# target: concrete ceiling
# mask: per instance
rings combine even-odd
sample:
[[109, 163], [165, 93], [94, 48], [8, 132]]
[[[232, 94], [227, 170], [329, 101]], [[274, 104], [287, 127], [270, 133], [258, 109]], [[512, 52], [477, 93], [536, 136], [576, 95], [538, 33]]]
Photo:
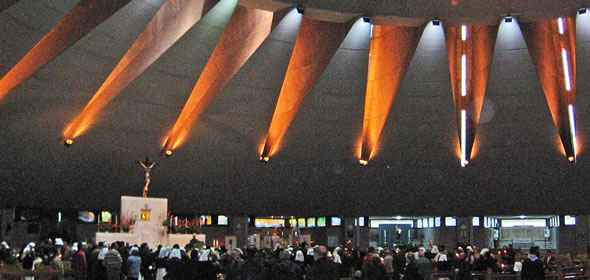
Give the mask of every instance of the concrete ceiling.
[[[296, 13], [287, 16], [275, 30], [199, 118], [188, 140], [169, 158], [158, 157], [163, 138], [173, 125], [216, 44], [228, 19], [222, 11], [210, 12], [100, 113], [97, 122], [68, 149], [59, 144], [65, 126], [79, 113], [165, 0], [134, 0], [0, 100], [0, 144], [4, 149], [0, 156], [0, 206], [67, 207], [90, 209], [119, 209], [120, 195], [141, 195], [144, 179], [143, 169], [134, 162], [149, 156], [159, 162], [151, 174], [150, 197], [168, 197], [171, 211], [207, 214], [310, 215], [533, 215], [590, 213], [590, 206], [587, 202], [590, 160], [585, 152], [590, 124], [588, 95], [590, 66], [590, 15], [580, 16], [577, 28], [577, 122], [582, 150], [575, 165], [569, 164], [560, 151], [561, 147], [539, 80], [516, 22], [500, 26], [473, 161], [467, 168], [461, 168], [457, 154], [458, 141], [444, 35], [441, 27], [427, 26], [380, 138], [377, 154], [365, 168], [358, 165], [359, 138], [361, 133], [369, 47], [369, 25], [357, 22], [306, 100], [282, 142], [278, 152], [267, 165], [258, 162], [260, 148], [266, 135], [298, 31]], [[4, 75], [79, 1], [21, 0], [0, 14], [0, 75]], [[405, 5], [407, 14], [396, 8], [383, 9], [383, 15], [408, 16], [406, 22], [438, 16], [444, 19], [453, 7], [445, 1], [434, 1], [431, 7], [420, 1], [367, 1], [378, 7]], [[530, 14], [532, 1], [499, 1], [492, 4], [464, 0], [457, 7], [479, 8], [473, 19], [488, 10], [492, 14]], [[360, 15], [359, 1], [327, 1], [304, 1], [306, 5], [345, 14]], [[547, 5], [551, 15], [589, 3], [581, 1], [544, 0], [537, 8]], [[296, 1], [267, 1], [259, 0], [240, 3], [275, 9]], [[457, 11], [457, 15], [466, 16], [465, 11]]]

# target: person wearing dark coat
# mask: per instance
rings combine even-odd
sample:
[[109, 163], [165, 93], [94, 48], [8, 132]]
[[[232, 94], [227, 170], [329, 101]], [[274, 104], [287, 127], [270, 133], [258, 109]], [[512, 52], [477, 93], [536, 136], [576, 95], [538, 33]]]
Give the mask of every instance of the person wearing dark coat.
[[241, 279], [248, 280], [262, 280], [266, 279], [266, 273], [264, 264], [264, 260], [261, 257], [257, 256], [257, 250], [255, 246], [251, 245], [246, 248], [246, 259], [241, 267]]
[[272, 276], [271, 279], [276, 280], [303, 280], [303, 272], [300, 266], [290, 260], [290, 253], [288, 250], [284, 250], [279, 253], [280, 262], [275, 264], [272, 268], [271, 272]]
[[319, 246], [314, 248], [314, 263], [309, 270], [305, 278], [307, 280], [340, 280], [338, 272], [335, 267], [332, 263], [328, 261], [327, 255], [328, 251], [325, 246]]
[[366, 273], [365, 279], [368, 280], [386, 280], [387, 278], [387, 271], [385, 265], [381, 263], [379, 255], [375, 254], [371, 257], [371, 262], [366, 264], [365, 275]]
[[409, 253], [407, 257], [408, 259], [408, 263], [405, 268], [404, 275], [403, 279], [412, 280], [423, 280], [423, 278], [420, 270], [416, 264], [414, 255], [413, 253]]
[[544, 264], [542, 260], [538, 258], [539, 252], [537, 248], [531, 247], [529, 251], [529, 257], [524, 260], [522, 264], [521, 277], [522, 280], [544, 280], [545, 278], [544, 268]]
[[231, 254], [231, 258], [232, 258], [224, 267], [226, 275], [225, 279], [228, 280], [241, 280], [241, 269], [243, 265], [244, 261], [241, 258], [241, 254], [239, 250], [235, 249], [234, 249]]

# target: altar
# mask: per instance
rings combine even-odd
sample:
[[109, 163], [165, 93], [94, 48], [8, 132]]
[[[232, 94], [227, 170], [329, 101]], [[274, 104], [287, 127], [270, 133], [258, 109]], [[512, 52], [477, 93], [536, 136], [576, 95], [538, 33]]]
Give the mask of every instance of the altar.
[[[136, 197], [130, 196], [121, 196], [121, 222], [130, 221], [132, 225], [130, 232], [96, 232], [96, 242], [105, 242], [110, 243], [118, 241], [122, 241], [130, 244], [130, 245], [146, 243], [152, 248], [162, 245], [172, 245], [177, 244], [182, 247], [186, 244], [189, 243], [193, 236], [192, 234], [167, 234], [167, 227], [163, 225], [164, 221], [168, 218], [167, 202], [167, 198]], [[206, 238], [205, 234], [195, 234], [196, 239], [204, 243]]]

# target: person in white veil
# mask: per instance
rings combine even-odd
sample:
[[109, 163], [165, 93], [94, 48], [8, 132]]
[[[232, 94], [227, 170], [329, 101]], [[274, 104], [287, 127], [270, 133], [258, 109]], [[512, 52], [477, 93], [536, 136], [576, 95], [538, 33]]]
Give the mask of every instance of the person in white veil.
[[157, 266], [156, 275], [156, 280], [163, 280], [167, 273], [166, 268], [166, 260], [167, 260], [171, 250], [169, 246], [166, 246], [161, 248], [157, 259], [156, 260], [156, 268]]
[[303, 268], [303, 267], [305, 260], [304, 255], [301, 249], [298, 249], [295, 255], [295, 262]]
[[333, 254], [332, 252], [332, 256], [334, 259], [334, 263], [337, 263], [342, 264], [342, 259], [340, 257], [340, 247], [336, 247], [336, 250], [335, 248]]
[[177, 259], [181, 259], [182, 257], [180, 249], [175, 248], [173, 249], [172, 249], [168, 257], [170, 259], [175, 258]]

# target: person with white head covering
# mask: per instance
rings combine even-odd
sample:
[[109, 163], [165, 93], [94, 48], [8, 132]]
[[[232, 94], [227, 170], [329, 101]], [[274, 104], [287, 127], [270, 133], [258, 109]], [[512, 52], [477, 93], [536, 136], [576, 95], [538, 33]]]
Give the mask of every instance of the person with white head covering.
[[199, 257], [199, 261], [201, 262], [205, 262], [209, 261], [209, 255], [211, 252], [210, 250], [205, 247], [204, 246]]
[[171, 250], [167, 261], [167, 274], [165, 278], [171, 280], [180, 280], [184, 279], [182, 274], [183, 270], [183, 267], [181, 251], [176, 244]]
[[22, 254], [21, 255], [21, 259], [28, 253], [30, 252], [33, 256], [34, 255], [35, 247], [35, 243], [33, 242], [31, 242], [27, 244], [23, 250]]
[[434, 245], [433, 246], [431, 250], [431, 254], [435, 255], [439, 253], [438, 246]]
[[139, 255], [139, 248], [134, 246], [129, 251], [130, 255], [127, 260], [126, 265], [127, 276], [127, 280], [139, 280], [140, 278], [141, 263], [141, 259]]
[[335, 250], [334, 251], [332, 254], [333, 260], [334, 263], [338, 264], [342, 264], [341, 258], [339, 252]]
[[176, 248], [172, 249], [168, 257], [170, 259], [174, 258], [179, 259], [183, 258], [182, 257], [180, 249]]
[[170, 251], [170, 246], [166, 246], [161, 248], [158, 256], [155, 263], [157, 268], [156, 273], [156, 280], [163, 280], [167, 273], [167, 264], [166, 259], [167, 261]]
[[303, 265], [305, 261], [303, 252], [300, 249], [296, 251], [295, 258], [295, 263], [297, 263], [299, 265]]
[[55, 246], [64, 246], [64, 242], [62, 238], [55, 238]]
[[106, 247], [102, 247], [104, 248], [101, 248], [97, 259], [100, 261], [104, 261], [105, 256], [108, 251], [108, 248]]

